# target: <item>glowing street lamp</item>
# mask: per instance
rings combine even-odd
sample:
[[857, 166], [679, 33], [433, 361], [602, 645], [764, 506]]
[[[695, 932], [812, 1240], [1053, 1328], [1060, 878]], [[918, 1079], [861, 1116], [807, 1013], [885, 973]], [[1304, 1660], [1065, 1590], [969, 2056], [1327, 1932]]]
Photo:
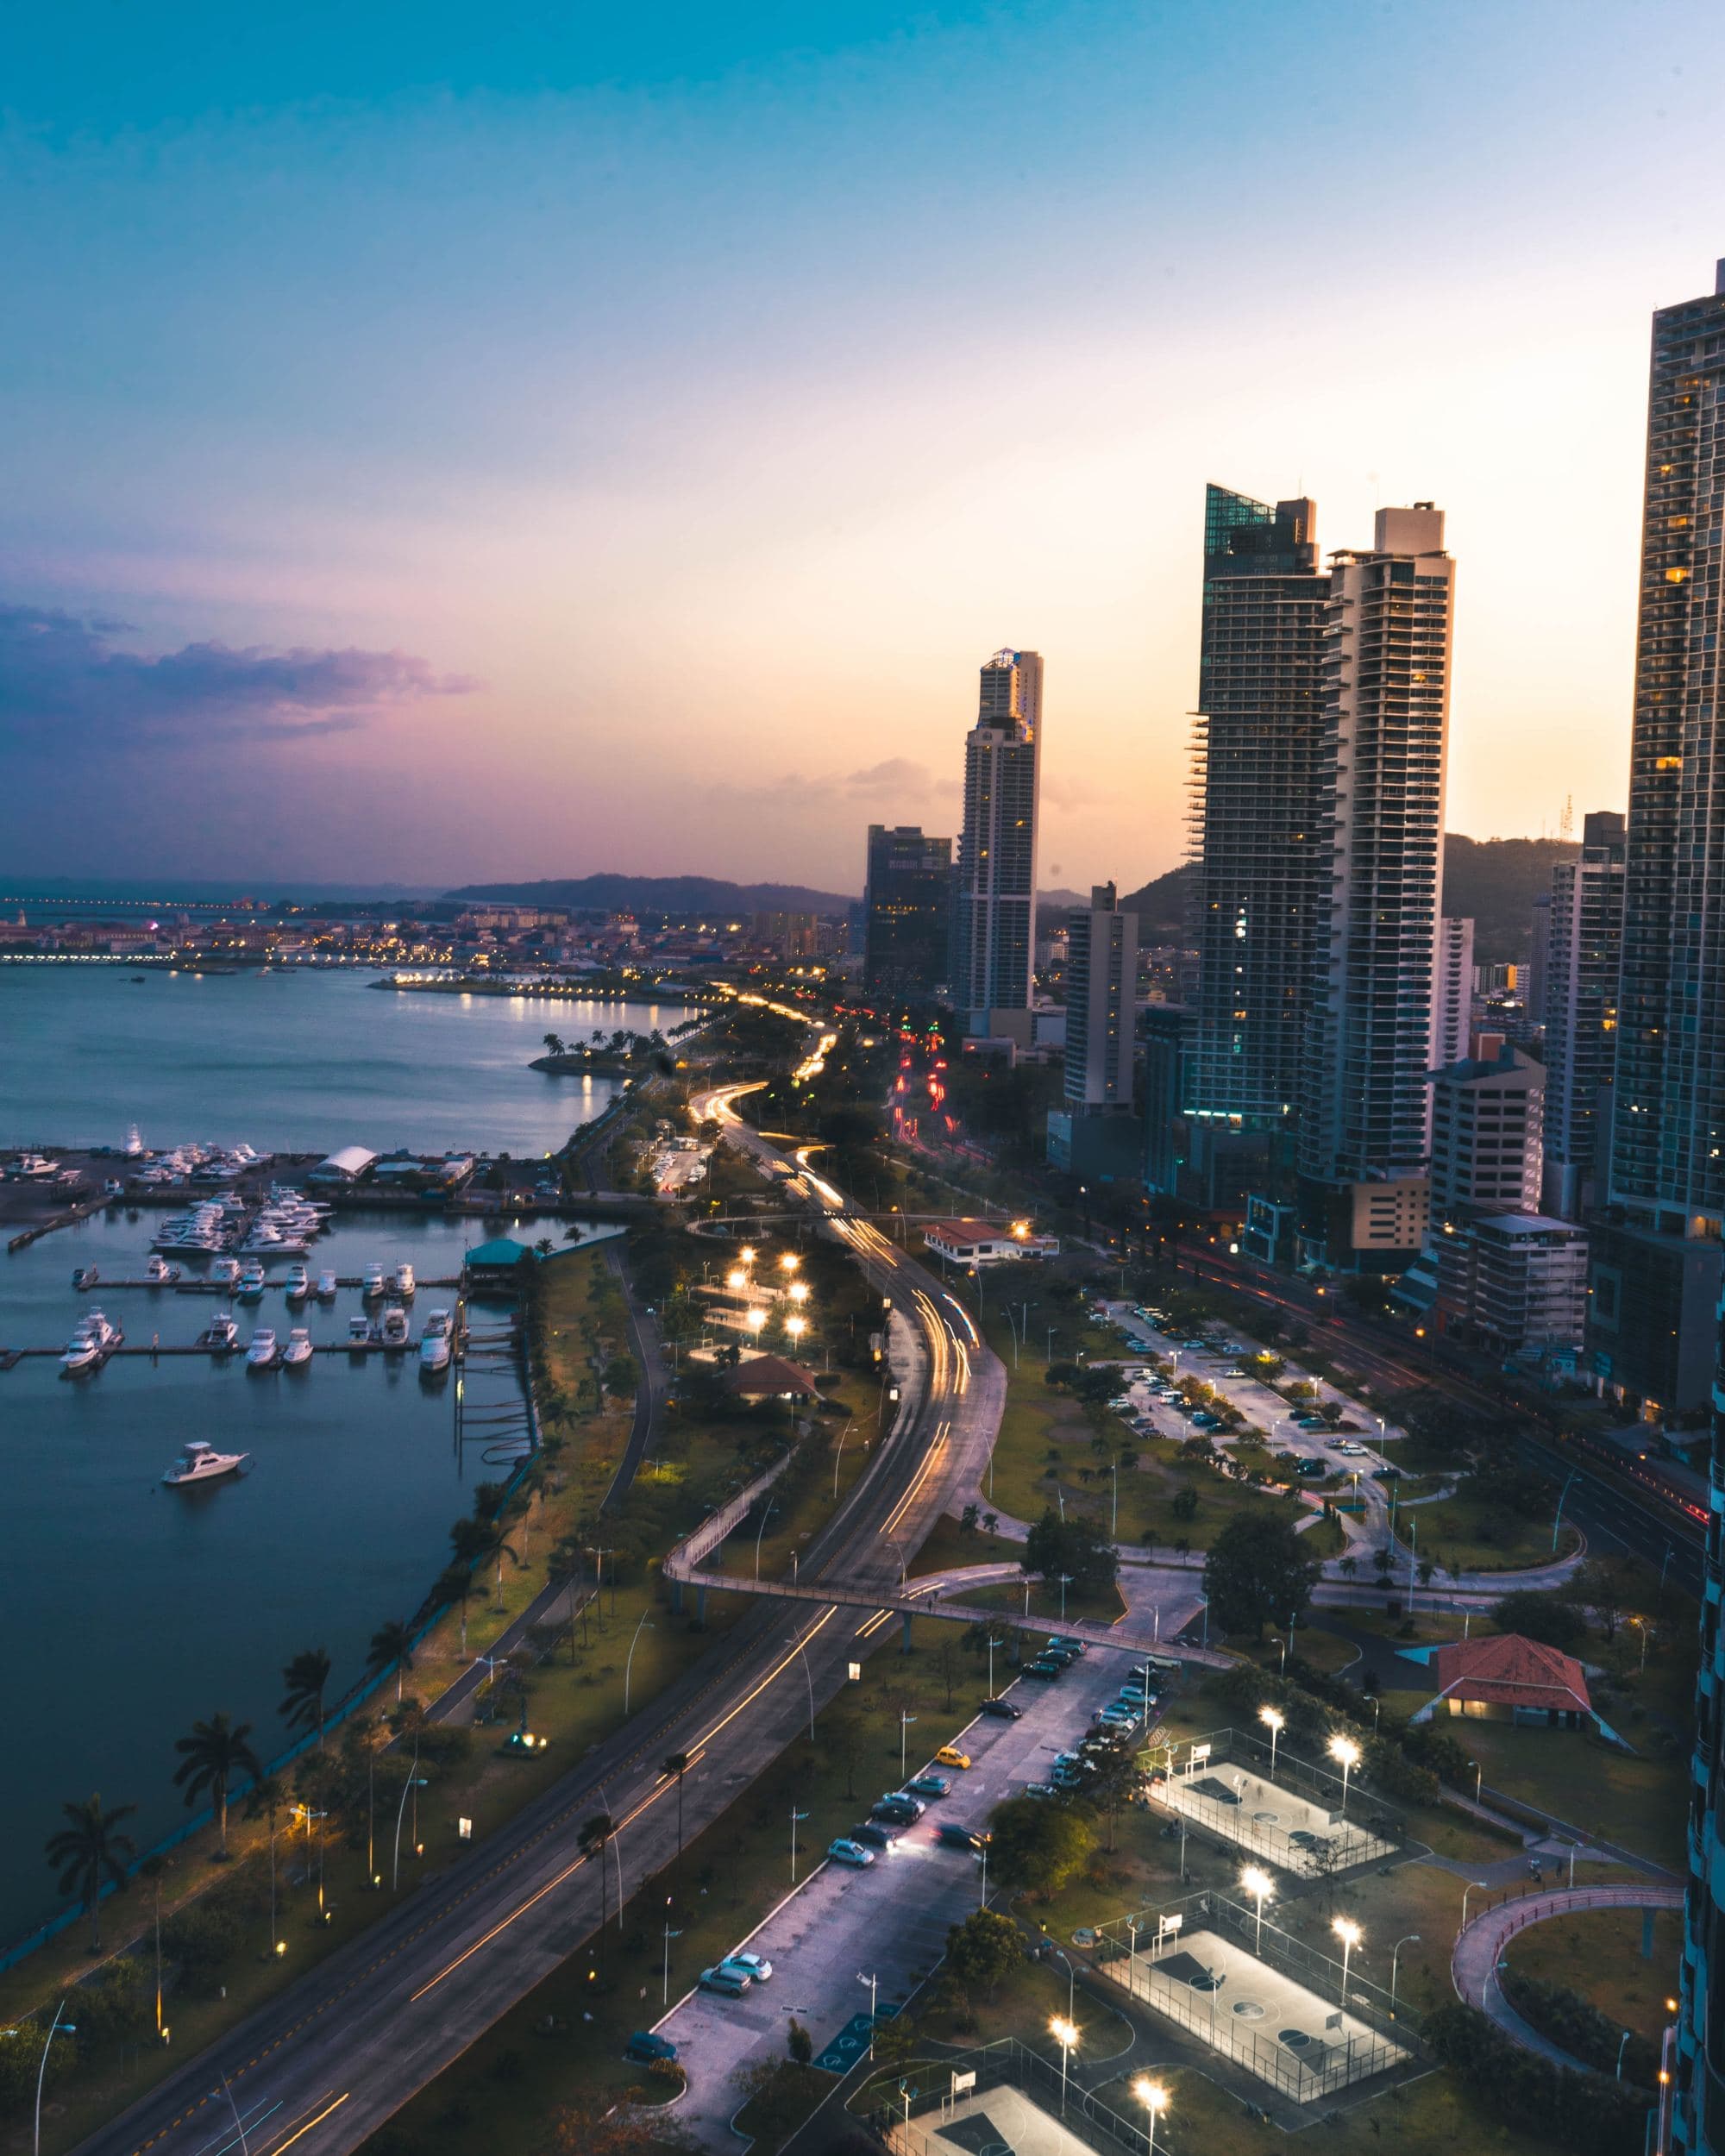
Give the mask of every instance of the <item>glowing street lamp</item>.
[[1154, 2135], [1158, 2115], [1168, 2108], [1169, 2096], [1165, 2086], [1151, 2082], [1146, 2076], [1138, 2076], [1132, 2084], [1132, 2094], [1145, 2105], [1150, 2115], [1148, 2156], [1154, 2156], [1155, 2147]]
[[806, 1320], [800, 1316], [793, 1316], [786, 1321], [786, 1332], [794, 1339], [800, 1338], [807, 1328]]
[[747, 1275], [743, 1269], [740, 1267], [731, 1269], [726, 1276], [726, 1284], [731, 1290], [740, 1290], [746, 1285]]
[[1352, 1952], [1360, 1945], [1363, 1936], [1361, 1927], [1351, 1918], [1339, 1916], [1333, 1921], [1333, 1932], [1343, 1942], [1344, 1956], [1341, 1992], [1342, 2002], [1346, 2007], [1347, 1990], [1349, 1964]]
[[786, 1252], [781, 1257], [780, 1261], [781, 1269], [788, 1273], [794, 1273], [800, 1267], [800, 1260], [798, 1255], [793, 1252]]
[[792, 1300], [800, 1304], [806, 1300], [810, 1293], [807, 1283], [799, 1281], [791, 1285], [789, 1292]]
[[767, 1313], [762, 1308], [753, 1308], [746, 1313], [745, 1323], [750, 1331], [758, 1335], [766, 1324]]
[[1068, 2070], [1070, 2051], [1075, 2048], [1078, 2040], [1078, 2031], [1074, 2021], [1056, 2017], [1050, 2022], [1050, 2031], [1062, 2046], [1062, 2091], [1061, 2109], [1063, 2117], [1065, 2113]]
[[1270, 1777], [1273, 1782], [1275, 1774], [1276, 1745], [1280, 1733], [1284, 1725], [1285, 1718], [1282, 1712], [1270, 1706], [1264, 1706], [1259, 1709], [1259, 1719], [1271, 1732], [1271, 1745]]
[[1257, 1918], [1254, 1952], [1261, 1956], [1261, 1939], [1264, 1902], [1273, 1890], [1274, 1882], [1271, 1877], [1260, 1867], [1249, 1866], [1242, 1872], [1240, 1882], [1242, 1888], [1254, 1897], [1257, 1907]]
[[752, 1266], [756, 1260], [757, 1253], [753, 1246], [746, 1246], [742, 1249], [740, 1254], [745, 1266]]
[[1330, 1755], [1341, 1764], [1343, 1780], [1341, 1813], [1342, 1821], [1346, 1821], [1348, 1777], [1352, 1770], [1358, 1765], [1362, 1755], [1359, 1744], [1346, 1736], [1339, 1735], [1332, 1739], [1328, 1749]]

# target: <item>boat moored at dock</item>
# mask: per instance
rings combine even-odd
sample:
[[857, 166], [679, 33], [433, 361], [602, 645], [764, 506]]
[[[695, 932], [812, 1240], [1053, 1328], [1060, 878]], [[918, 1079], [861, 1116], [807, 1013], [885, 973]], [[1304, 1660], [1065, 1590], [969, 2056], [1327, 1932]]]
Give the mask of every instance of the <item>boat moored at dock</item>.
[[254, 1331], [247, 1351], [247, 1366], [248, 1371], [267, 1371], [275, 1366], [279, 1351], [276, 1335], [273, 1328], [260, 1327]]
[[450, 1313], [445, 1309], [434, 1309], [429, 1314], [420, 1343], [419, 1355], [421, 1376], [430, 1377], [440, 1376], [446, 1372], [450, 1360], [452, 1342]]
[[413, 1265], [405, 1260], [398, 1263], [388, 1279], [389, 1292], [404, 1300], [411, 1300], [416, 1294], [417, 1285]]
[[124, 1336], [99, 1309], [92, 1308], [75, 1328], [60, 1358], [63, 1375], [72, 1376], [97, 1369], [122, 1343]]
[[288, 1369], [301, 1369], [309, 1364], [313, 1354], [313, 1347], [308, 1327], [297, 1326], [291, 1329], [288, 1339], [281, 1352], [282, 1367]]
[[218, 1311], [213, 1315], [194, 1344], [198, 1347], [214, 1352], [224, 1354], [236, 1351], [240, 1344], [238, 1328], [231, 1314], [224, 1311]]
[[378, 1331], [378, 1340], [386, 1350], [399, 1351], [406, 1349], [411, 1344], [411, 1332], [406, 1311], [392, 1304], [385, 1309]]
[[303, 1263], [296, 1263], [289, 1268], [285, 1286], [286, 1299], [291, 1303], [300, 1303], [307, 1300], [311, 1291], [306, 1269]]

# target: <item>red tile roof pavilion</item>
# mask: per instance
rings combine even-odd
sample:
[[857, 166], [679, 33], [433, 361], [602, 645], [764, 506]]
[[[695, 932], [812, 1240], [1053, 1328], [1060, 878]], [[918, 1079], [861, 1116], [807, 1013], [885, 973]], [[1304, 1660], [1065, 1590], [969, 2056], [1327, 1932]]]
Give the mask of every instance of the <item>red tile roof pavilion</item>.
[[1593, 1714], [1584, 1669], [1578, 1660], [1548, 1645], [1513, 1633], [1450, 1643], [1433, 1651], [1428, 1664], [1440, 1686], [1433, 1705], [1447, 1698], [1511, 1708]]

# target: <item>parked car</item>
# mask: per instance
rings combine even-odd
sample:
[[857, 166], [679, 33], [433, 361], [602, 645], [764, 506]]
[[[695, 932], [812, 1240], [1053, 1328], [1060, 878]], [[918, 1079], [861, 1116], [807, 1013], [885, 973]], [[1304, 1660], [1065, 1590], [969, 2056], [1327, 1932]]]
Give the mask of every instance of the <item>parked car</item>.
[[859, 1824], [850, 1830], [849, 1839], [880, 1851], [890, 1849], [896, 1837], [886, 1826], [875, 1821], [871, 1820]]
[[873, 1850], [847, 1838], [837, 1838], [828, 1846], [827, 1856], [835, 1862], [856, 1868], [865, 1868], [873, 1865], [876, 1856]]
[[1070, 1635], [1052, 1635], [1047, 1639], [1045, 1651], [1063, 1651], [1076, 1657], [1082, 1657], [1087, 1651], [1087, 1644], [1082, 1639]]
[[1044, 1782], [1026, 1783], [1021, 1792], [1025, 1796], [1041, 1799], [1054, 1797], [1060, 1793], [1050, 1783]]
[[871, 1817], [888, 1824], [910, 1825], [923, 1814], [925, 1806], [914, 1796], [903, 1791], [887, 1792], [871, 1809]]
[[752, 1977], [744, 1972], [727, 1968], [725, 1965], [720, 1963], [703, 1971], [699, 1980], [699, 1989], [731, 1997], [741, 1997], [751, 1988]]
[[934, 1758], [939, 1764], [956, 1768], [962, 1771], [969, 1769], [972, 1764], [971, 1758], [955, 1745], [946, 1745], [938, 1749]]
[[1039, 1658], [1026, 1666], [1023, 1675], [1045, 1681], [1052, 1681], [1063, 1675], [1066, 1665], [1063, 1662], [1054, 1659]]
[[650, 2063], [660, 2060], [674, 2062], [678, 2055], [677, 2045], [671, 2040], [648, 2031], [636, 2031], [630, 2035], [625, 2046], [624, 2058], [637, 2063]]
[[950, 1791], [951, 1784], [949, 1779], [937, 1773], [925, 1772], [910, 1780], [904, 1785], [906, 1791], [913, 1796], [931, 1800], [944, 1797]]
[[940, 1846], [977, 1852], [984, 1847], [990, 1837], [968, 1827], [950, 1822], [943, 1822], [938, 1829], [937, 1837]]
[[1007, 1698], [996, 1696], [982, 1702], [979, 1712], [993, 1718], [1015, 1720], [1022, 1718], [1023, 1708]]
[[735, 1970], [747, 1975], [756, 1983], [766, 1983], [773, 1976], [773, 1965], [769, 1960], [752, 1952], [740, 1951], [724, 1958], [719, 1965], [723, 1969]]

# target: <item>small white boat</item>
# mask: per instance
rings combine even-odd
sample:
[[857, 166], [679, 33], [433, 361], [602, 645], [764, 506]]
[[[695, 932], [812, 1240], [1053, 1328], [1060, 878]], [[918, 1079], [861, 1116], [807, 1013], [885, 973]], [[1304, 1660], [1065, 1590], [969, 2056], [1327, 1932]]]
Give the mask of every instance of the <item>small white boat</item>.
[[384, 1311], [378, 1337], [385, 1348], [396, 1350], [405, 1349], [411, 1344], [411, 1332], [406, 1312], [401, 1307], [392, 1305]]
[[362, 1346], [369, 1344], [371, 1338], [371, 1322], [364, 1314], [356, 1313], [348, 1318], [348, 1338], [350, 1347]]
[[254, 1331], [247, 1351], [247, 1363], [248, 1370], [267, 1370], [273, 1367], [278, 1358], [279, 1348], [275, 1332], [267, 1326]]
[[99, 1273], [97, 1268], [93, 1264], [80, 1266], [73, 1271], [72, 1284], [74, 1289], [82, 1291], [92, 1288], [99, 1282]]
[[363, 1294], [367, 1298], [380, 1297], [386, 1293], [386, 1277], [382, 1265], [373, 1263], [365, 1268], [363, 1278]]
[[398, 1264], [390, 1276], [389, 1291], [403, 1300], [410, 1300], [416, 1294], [417, 1286], [413, 1267], [410, 1262], [403, 1261]]
[[201, 1440], [188, 1440], [179, 1457], [163, 1473], [162, 1482], [172, 1487], [180, 1487], [236, 1473], [249, 1462], [249, 1454], [223, 1454]]
[[289, 1268], [285, 1284], [286, 1300], [292, 1304], [304, 1301], [311, 1292], [306, 1269], [303, 1263], [296, 1263]]
[[265, 1270], [261, 1263], [251, 1260], [242, 1268], [233, 1285], [236, 1298], [242, 1301], [255, 1301], [260, 1299], [266, 1284]]
[[319, 1272], [316, 1290], [317, 1298], [321, 1301], [329, 1301], [335, 1299], [337, 1290], [337, 1276], [334, 1269], [325, 1269]]
[[110, 1351], [120, 1344], [123, 1337], [119, 1329], [110, 1323], [99, 1309], [92, 1308], [75, 1328], [60, 1360], [66, 1374], [74, 1374], [98, 1366]]
[[226, 1282], [230, 1287], [237, 1282], [242, 1269], [239, 1261], [231, 1255], [217, 1258], [211, 1266], [210, 1275], [212, 1279]]
[[224, 1311], [217, 1311], [213, 1315], [195, 1344], [198, 1347], [221, 1353], [231, 1352], [239, 1346], [238, 1328], [231, 1314]]
[[314, 1351], [308, 1327], [297, 1326], [291, 1329], [287, 1343], [282, 1351], [281, 1358], [284, 1367], [290, 1369], [302, 1368], [310, 1362]]
[[451, 1352], [450, 1313], [443, 1308], [430, 1313], [421, 1339], [419, 1351], [421, 1375], [432, 1376], [442, 1374], [448, 1369]]
[[166, 1259], [159, 1254], [153, 1254], [147, 1262], [145, 1270], [146, 1279], [153, 1285], [169, 1285], [176, 1282], [181, 1278], [181, 1268], [169, 1264]]

